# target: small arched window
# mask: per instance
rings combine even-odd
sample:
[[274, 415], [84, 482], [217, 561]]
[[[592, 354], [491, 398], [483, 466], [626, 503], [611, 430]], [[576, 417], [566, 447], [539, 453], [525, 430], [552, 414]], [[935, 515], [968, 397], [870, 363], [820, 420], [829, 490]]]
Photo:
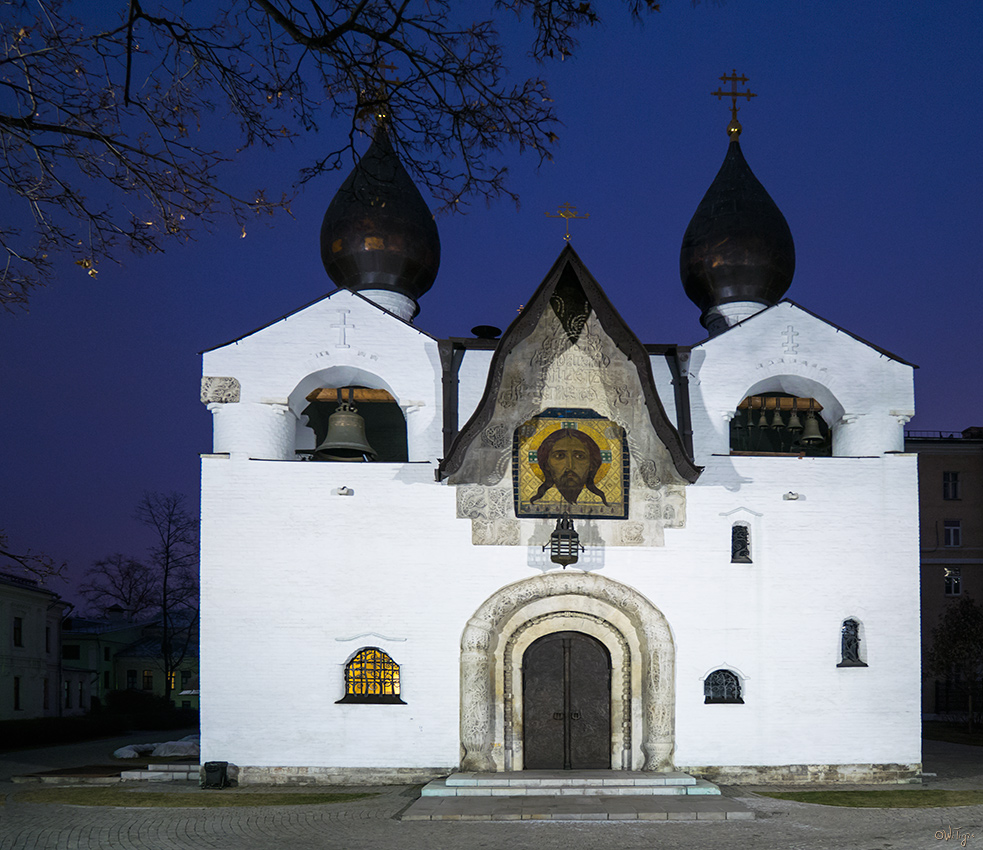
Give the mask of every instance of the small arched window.
[[848, 619], [842, 622], [841, 631], [841, 660], [837, 667], [864, 667], [869, 666], [861, 659], [860, 648], [860, 623], [854, 619]]
[[750, 527], [745, 523], [735, 523], [732, 527], [732, 552], [731, 563], [752, 563], [751, 552]]
[[388, 654], [377, 648], [369, 647], [359, 651], [345, 667], [345, 696], [337, 703], [366, 703], [405, 704], [400, 697], [400, 668]]
[[741, 692], [740, 680], [736, 674], [729, 670], [722, 669], [711, 672], [706, 678], [704, 682], [705, 704], [720, 704], [725, 703], [740, 704], [744, 703]]

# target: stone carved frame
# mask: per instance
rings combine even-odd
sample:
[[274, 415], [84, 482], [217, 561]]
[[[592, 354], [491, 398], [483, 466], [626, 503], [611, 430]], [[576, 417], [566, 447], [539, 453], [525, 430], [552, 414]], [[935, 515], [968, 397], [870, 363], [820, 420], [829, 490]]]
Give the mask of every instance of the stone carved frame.
[[522, 726], [521, 657], [528, 645], [544, 634], [570, 629], [591, 634], [607, 646], [612, 658], [612, 768], [670, 771], [673, 765], [674, 737], [674, 644], [669, 626], [663, 614], [636, 590], [595, 573], [547, 573], [506, 586], [483, 603], [468, 622], [462, 637], [461, 666], [461, 721], [462, 771], [522, 770]]

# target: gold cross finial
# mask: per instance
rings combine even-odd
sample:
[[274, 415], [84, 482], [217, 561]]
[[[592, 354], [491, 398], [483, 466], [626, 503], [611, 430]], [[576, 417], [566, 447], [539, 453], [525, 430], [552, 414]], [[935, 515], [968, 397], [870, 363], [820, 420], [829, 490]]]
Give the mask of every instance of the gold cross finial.
[[738, 83], [747, 84], [748, 78], [744, 75], [738, 75], [735, 68], [730, 75], [723, 75], [719, 79], [724, 82], [730, 82], [732, 86], [730, 91], [725, 91], [721, 88], [710, 94], [719, 98], [730, 97], [732, 101], [731, 111], [732, 115], [726, 131], [733, 141], [739, 137], [742, 128], [737, 118], [738, 111], [737, 100], [740, 96], [746, 98], [749, 102], [751, 98], [758, 95], [750, 91], [738, 91]]
[[547, 217], [558, 218], [564, 218], [566, 229], [564, 240], [569, 242], [570, 238], [569, 225], [569, 220], [574, 219], [585, 219], [589, 218], [589, 212], [582, 215], [576, 215], [576, 208], [571, 206], [568, 202], [558, 208], [557, 214], [544, 213]]
[[391, 79], [386, 77], [386, 71], [393, 72], [397, 70], [397, 65], [379, 60], [374, 67], [378, 77], [367, 84], [361, 91], [359, 99], [360, 103], [358, 118], [363, 120], [371, 115], [375, 118], [377, 123], [385, 121], [388, 116], [389, 90], [390, 84], [397, 84], [402, 81], [395, 77]]

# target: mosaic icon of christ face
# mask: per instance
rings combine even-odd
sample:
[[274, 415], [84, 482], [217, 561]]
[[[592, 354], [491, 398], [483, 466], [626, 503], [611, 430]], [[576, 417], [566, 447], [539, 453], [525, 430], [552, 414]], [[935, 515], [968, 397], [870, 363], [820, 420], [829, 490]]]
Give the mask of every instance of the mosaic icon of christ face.
[[542, 441], [537, 452], [537, 464], [545, 477], [537, 492], [529, 501], [531, 505], [545, 496], [551, 487], [555, 487], [566, 502], [573, 504], [577, 502], [584, 488], [600, 497], [604, 505], [608, 504], [605, 494], [596, 486], [594, 479], [602, 464], [601, 448], [590, 436], [576, 429], [563, 428], [555, 431]]

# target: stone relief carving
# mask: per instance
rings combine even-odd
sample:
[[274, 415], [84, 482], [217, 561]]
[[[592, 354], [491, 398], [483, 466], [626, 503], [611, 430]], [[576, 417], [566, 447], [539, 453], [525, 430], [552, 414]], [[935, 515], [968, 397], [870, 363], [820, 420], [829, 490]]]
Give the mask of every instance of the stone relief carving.
[[240, 399], [240, 383], [234, 377], [220, 377], [206, 376], [201, 379], [200, 399], [202, 403], [238, 403]]
[[504, 690], [497, 695], [495, 682], [496, 648], [511, 636], [503, 632], [510, 622], [522, 624], [521, 609], [539, 600], [572, 595], [607, 604], [629, 620], [638, 648], [630, 651], [631, 665], [638, 667], [641, 732], [640, 743], [644, 755], [643, 770], [671, 770], [674, 747], [674, 647], [668, 623], [661, 611], [633, 588], [594, 573], [547, 573], [506, 586], [485, 601], [469, 621], [462, 636], [461, 669], [461, 718], [462, 770], [484, 771], [500, 769], [492, 752], [504, 746], [504, 724], [498, 740], [493, 719], [504, 711]]

